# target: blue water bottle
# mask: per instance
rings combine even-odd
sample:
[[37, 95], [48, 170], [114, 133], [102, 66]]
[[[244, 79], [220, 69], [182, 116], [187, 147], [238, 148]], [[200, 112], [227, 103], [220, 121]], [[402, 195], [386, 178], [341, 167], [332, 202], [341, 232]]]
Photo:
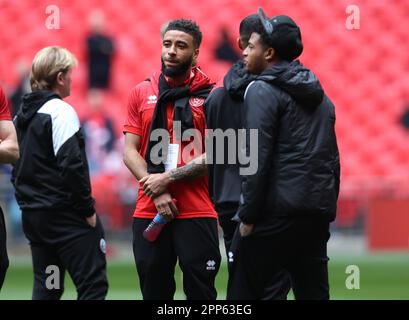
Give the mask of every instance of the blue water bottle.
[[[158, 212], [155, 217], [144, 231], [143, 236], [147, 241], [154, 242], [158, 237], [163, 228], [170, 220], [163, 217], [162, 217]], [[173, 199], [174, 204], [176, 205], [177, 201], [176, 199]]]
[[143, 233], [143, 237], [147, 240], [151, 242], [154, 242], [157, 238], [165, 225], [168, 221], [168, 220], [164, 218], [158, 213], [157, 213], [155, 217], [144, 231]]

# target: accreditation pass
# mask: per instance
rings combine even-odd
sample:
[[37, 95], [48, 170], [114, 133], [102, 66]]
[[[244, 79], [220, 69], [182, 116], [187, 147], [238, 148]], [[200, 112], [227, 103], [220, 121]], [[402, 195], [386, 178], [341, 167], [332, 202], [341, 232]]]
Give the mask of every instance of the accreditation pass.
[[179, 153], [179, 144], [170, 144], [168, 145], [168, 149], [167, 158], [165, 164], [165, 171], [169, 171], [173, 169], [177, 168], [178, 159]]

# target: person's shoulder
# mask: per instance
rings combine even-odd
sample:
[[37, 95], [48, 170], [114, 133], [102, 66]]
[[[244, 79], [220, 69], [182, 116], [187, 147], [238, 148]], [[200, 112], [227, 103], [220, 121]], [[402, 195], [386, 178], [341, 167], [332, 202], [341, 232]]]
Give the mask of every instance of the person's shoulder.
[[55, 111], [62, 112], [66, 112], [68, 113], [75, 112], [74, 108], [68, 103], [61, 99], [57, 98], [53, 98], [53, 99], [47, 101], [39, 110], [39, 112], [48, 112], [52, 111], [57, 112]]
[[263, 96], [262, 97], [271, 95], [278, 96], [279, 94], [279, 89], [263, 80], [259, 79], [255, 79], [254, 81], [250, 82], [245, 91], [245, 96], [244, 94], [245, 99], [249, 97], [259, 96]]
[[256, 79], [247, 86], [244, 97], [244, 101], [245, 105], [251, 105], [251, 110], [255, 111], [256, 109], [263, 110], [276, 110], [282, 106], [282, 101], [280, 91], [273, 86], [266, 82], [262, 80]]
[[78, 115], [73, 107], [68, 103], [63, 100], [58, 98], [54, 98], [46, 102], [38, 111], [39, 113], [48, 114], [50, 115], [53, 121], [62, 121], [79, 123]]
[[211, 91], [209, 95], [209, 99], [211, 97], [219, 96], [227, 93], [227, 91], [224, 86], [223, 81], [223, 79], [221, 79], [215, 84]]
[[217, 81], [212, 89], [211, 93], [215, 92], [216, 91], [223, 91], [224, 89], [224, 78], [222, 78]]
[[137, 84], [132, 87], [129, 93], [130, 97], [133, 97], [138, 96], [142, 93], [148, 90], [149, 85], [149, 81], [147, 80], [145, 80]]
[[152, 95], [153, 95], [153, 90], [152, 90], [150, 82], [148, 80], [144, 80], [133, 87], [130, 92], [128, 98], [128, 102], [129, 106], [133, 106], [134, 107], [139, 105], [148, 97]]
[[228, 95], [228, 93], [224, 86], [223, 87], [223, 82], [221, 82], [221, 86], [216, 85], [212, 90], [207, 98], [205, 102], [206, 112], [210, 112], [210, 110], [216, 110], [219, 106], [220, 108], [224, 100]]
[[147, 78], [137, 84], [131, 89], [134, 91], [138, 91], [145, 90], [151, 87], [152, 83], [151, 78]]
[[261, 79], [257, 79], [257, 77], [255, 80], [251, 82], [248, 86], [248, 89], [254, 90], [269, 91], [274, 91], [275, 87], [276, 86], [273, 86], [267, 82]]
[[150, 94], [153, 90], [154, 92], [155, 85], [157, 88], [158, 78], [157, 73], [153, 73], [150, 77], [145, 78], [144, 80], [133, 86], [130, 92], [131, 97], [132, 96], [140, 96], [146, 94]]

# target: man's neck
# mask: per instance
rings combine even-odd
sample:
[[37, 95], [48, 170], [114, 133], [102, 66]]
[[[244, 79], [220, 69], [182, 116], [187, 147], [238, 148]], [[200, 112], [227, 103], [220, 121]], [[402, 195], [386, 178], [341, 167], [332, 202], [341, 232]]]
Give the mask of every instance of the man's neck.
[[178, 87], [184, 85], [188, 83], [192, 76], [192, 70], [190, 67], [189, 70], [184, 74], [180, 76], [174, 77], [165, 77], [170, 87]]
[[274, 59], [273, 61], [269, 62], [265, 68], [260, 74], [267, 70], [268, 69], [272, 68], [275, 65], [282, 63], [285, 60]]
[[276, 58], [269, 63], [267, 68], [266, 69], [278, 64], [280, 64], [286, 60], [278, 59], [280, 58]]
[[62, 90], [60, 88], [56, 87], [55, 87], [51, 90], [58, 95], [63, 99], [66, 97], [62, 94]]

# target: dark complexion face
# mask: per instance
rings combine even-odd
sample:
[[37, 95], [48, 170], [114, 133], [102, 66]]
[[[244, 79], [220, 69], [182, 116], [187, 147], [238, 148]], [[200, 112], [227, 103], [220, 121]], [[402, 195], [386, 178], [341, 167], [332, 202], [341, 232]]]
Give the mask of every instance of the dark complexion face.
[[257, 75], [262, 73], [268, 66], [273, 60], [274, 56], [274, 48], [266, 48], [263, 44], [261, 40], [261, 36], [257, 33], [252, 33], [247, 46], [243, 52], [243, 60], [245, 64], [247, 72], [253, 74]]

